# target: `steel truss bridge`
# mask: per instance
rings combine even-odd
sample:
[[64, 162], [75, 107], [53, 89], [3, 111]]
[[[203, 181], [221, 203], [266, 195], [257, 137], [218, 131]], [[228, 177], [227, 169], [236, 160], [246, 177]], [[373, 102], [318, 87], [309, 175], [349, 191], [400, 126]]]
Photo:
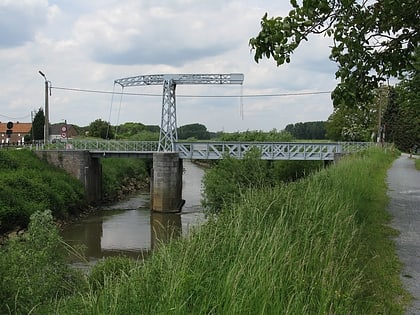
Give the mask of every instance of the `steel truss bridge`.
[[[181, 159], [205, 160], [213, 160], [222, 159], [227, 156], [239, 159], [243, 158], [247, 152], [254, 148], [258, 149], [261, 154], [261, 159], [266, 160], [334, 160], [335, 155], [340, 155], [353, 153], [362, 151], [378, 144], [371, 142], [321, 142], [315, 143], [309, 142], [305, 143], [297, 142], [209, 142], [174, 142], [174, 152], [178, 152]], [[89, 151], [93, 157], [152, 157], [154, 152], [159, 152], [159, 141], [127, 141], [105, 140], [66, 140], [66, 141], [52, 145], [47, 149], [58, 150], [78, 150]]]

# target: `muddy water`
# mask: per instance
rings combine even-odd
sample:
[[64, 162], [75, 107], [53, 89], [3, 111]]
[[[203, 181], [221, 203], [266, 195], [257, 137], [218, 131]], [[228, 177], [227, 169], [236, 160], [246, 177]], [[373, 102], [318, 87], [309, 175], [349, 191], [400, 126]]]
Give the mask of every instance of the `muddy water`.
[[[137, 258], [146, 257], [154, 247], [159, 246], [160, 242], [165, 242], [172, 238], [187, 234], [190, 229], [204, 221], [204, 215], [200, 205], [201, 199], [201, 181], [204, 173], [203, 169], [188, 161], [184, 161], [183, 188], [183, 198], [186, 202], [181, 213], [171, 214], [161, 214], [150, 211], [150, 197], [148, 191], [138, 193], [125, 200], [109, 206], [103, 207], [96, 213], [66, 228], [62, 233], [64, 240], [71, 245], [81, 245], [85, 247], [85, 255], [89, 264], [93, 264], [101, 258], [110, 256], [125, 255]], [[79, 259], [75, 258], [74, 263], [82, 263]]]

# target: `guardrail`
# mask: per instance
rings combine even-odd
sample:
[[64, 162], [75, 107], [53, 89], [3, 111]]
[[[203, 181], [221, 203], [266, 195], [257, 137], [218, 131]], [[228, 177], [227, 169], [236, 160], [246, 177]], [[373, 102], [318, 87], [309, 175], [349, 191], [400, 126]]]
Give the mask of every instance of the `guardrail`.
[[[179, 153], [180, 158], [185, 159], [206, 159], [204, 160], [219, 159], [228, 156], [240, 159], [252, 148], [257, 148], [261, 153], [261, 159], [268, 160], [334, 160], [335, 154], [346, 154], [353, 153], [365, 150], [370, 147], [378, 145], [377, 143], [369, 142], [309, 142], [305, 143], [301, 142], [235, 142], [214, 142], [210, 141], [206, 142], [201, 141], [199, 142], [175, 142], [175, 151]], [[126, 152], [125, 156], [131, 152], [133, 156], [137, 153], [142, 152], [154, 152], [158, 151], [159, 145], [159, 141], [128, 141], [106, 140], [72, 140], [74, 139], [47, 145], [48, 150], [85, 150], [97, 153]], [[45, 146], [40, 146], [35, 149], [45, 149]]]
[[245, 143], [241, 142], [235, 143], [230, 142], [216, 143], [204, 142], [182, 143], [175, 143], [176, 150], [179, 151], [180, 157], [186, 159], [204, 159], [208, 160], [215, 159], [221, 159], [225, 156], [228, 156], [240, 159], [251, 149], [256, 148], [261, 152], [261, 159], [266, 160], [334, 160], [334, 154], [342, 152], [341, 145], [337, 143], [263, 143], [251, 142]]

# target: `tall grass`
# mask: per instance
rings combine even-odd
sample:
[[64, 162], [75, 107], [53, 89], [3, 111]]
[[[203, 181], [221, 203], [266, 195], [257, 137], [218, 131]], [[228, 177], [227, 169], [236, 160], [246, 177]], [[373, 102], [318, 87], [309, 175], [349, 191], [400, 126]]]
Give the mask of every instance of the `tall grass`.
[[398, 279], [399, 264], [389, 237], [393, 232], [387, 227], [385, 173], [394, 157], [379, 150], [371, 150], [367, 153], [346, 159], [335, 165], [298, 182], [267, 189], [252, 189], [242, 194], [240, 199], [216, 216], [211, 217], [207, 223], [184, 239], [160, 247], [147, 262], [138, 265], [117, 279], [111, 275], [108, 281], [102, 281], [101, 288], [79, 297], [59, 301], [51, 310], [59, 314], [181, 314], [402, 314], [402, 303], [400, 299], [404, 294]]

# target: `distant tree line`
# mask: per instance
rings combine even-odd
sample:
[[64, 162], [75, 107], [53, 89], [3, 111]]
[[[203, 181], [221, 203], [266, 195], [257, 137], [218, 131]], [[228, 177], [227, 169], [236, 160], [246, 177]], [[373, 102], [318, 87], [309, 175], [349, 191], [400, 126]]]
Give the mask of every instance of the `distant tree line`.
[[286, 126], [285, 131], [289, 132], [294, 138], [299, 139], [305, 139], [310, 140], [315, 139], [319, 140], [326, 139], [326, 121], [313, 121], [311, 122], [299, 122], [294, 124], [290, 124]]

